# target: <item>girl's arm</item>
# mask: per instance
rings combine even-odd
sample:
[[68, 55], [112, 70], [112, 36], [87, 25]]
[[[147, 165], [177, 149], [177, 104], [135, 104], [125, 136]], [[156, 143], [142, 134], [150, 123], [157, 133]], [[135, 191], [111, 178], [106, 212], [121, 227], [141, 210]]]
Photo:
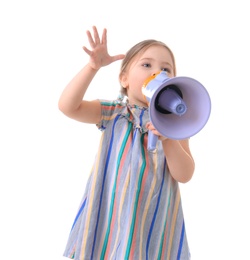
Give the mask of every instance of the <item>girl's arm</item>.
[[181, 140], [174, 140], [161, 136], [151, 123], [148, 123], [146, 127], [156, 135], [159, 136], [159, 140], [161, 140], [165, 156], [166, 156], [167, 163], [170, 173], [175, 180], [179, 182], [184, 183], [188, 182], [192, 177], [194, 172], [195, 166], [194, 160], [191, 153], [189, 146], [189, 139]]
[[69, 83], [63, 91], [59, 100], [58, 106], [61, 112], [62, 112], [67, 116], [78, 121], [88, 123], [99, 123], [101, 116], [101, 107], [99, 101], [88, 101], [82, 100], [88, 87], [98, 70], [93, 69], [88, 63]]
[[58, 104], [59, 109], [66, 115], [71, 118], [82, 122], [95, 124], [99, 122], [101, 118], [101, 106], [99, 100], [89, 101], [83, 100], [85, 94], [89, 85], [96, 74], [100, 68], [120, 59], [122, 59], [126, 56], [121, 54], [114, 56], [109, 56], [107, 48], [107, 31], [105, 28], [103, 31], [102, 38], [100, 39], [98, 32], [95, 26], [93, 26], [93, 38], [89, 31], [87, 31], [88, 40], [92, 50], [90, 50], [84, 46], [83, 49], [90, 57], [89, 62], [69, 83], [64, 90], [61, 95]]
[[189, 141], [188, 139], [182, 140], [176, 140], [168, 139], [168, 138], [162, 141], [162, 143], [164, 152], [167, 159], [167, 163], [170, 173], [175, 180], [179, 182], [184, 183], [188, 182], [192, 177], [194, 172], [195, 166], [195, 165], [189, 146]]

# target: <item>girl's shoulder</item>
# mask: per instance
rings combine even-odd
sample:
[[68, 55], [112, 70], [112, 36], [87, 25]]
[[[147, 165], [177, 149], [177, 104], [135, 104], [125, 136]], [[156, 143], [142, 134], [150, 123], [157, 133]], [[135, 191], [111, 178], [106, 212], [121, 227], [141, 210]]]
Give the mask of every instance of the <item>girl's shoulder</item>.
[[[148, 109], [143, 107], [138, 107], [140, 106], [130, 104], [127, 102], [122, 101], [118, 99], [116, 100], [100, 100], [102, 113], [102, 118], [101, 122], [97, 125], [101, 130], [105, 129], [108, 123], [114, 120], [123, 120], [125, 119], [137, 126], [141, 126], [141, 127], [145, 128], [144, 126], [149, 120]], [[145, 131], [147, 130], [146, 128]]]
[[100, 101], [102, 107], [110, 107], [112, 109], [119, 108], [117, 109], [122, 109], [127, 107], [127, 103], [122, 101], [118, 99], [114, 100], [109, 100], [102, 99], [98, 100]]
[[102, 109], [102, 114], [106, 114], [108, 111], [109, 115], [110, 113], [114, 113], [125, 114], [123, 115], [128, 116], [131, 114], [135, 115], [136, 114], [141, 114], [141, 111], [146, 111], [147, 113], [148, 108], [144, 107], [141, 107], [137, 105], [128, 103], [128, 102], [117, 99], [118, 100], [100, 100], [101, 105]]

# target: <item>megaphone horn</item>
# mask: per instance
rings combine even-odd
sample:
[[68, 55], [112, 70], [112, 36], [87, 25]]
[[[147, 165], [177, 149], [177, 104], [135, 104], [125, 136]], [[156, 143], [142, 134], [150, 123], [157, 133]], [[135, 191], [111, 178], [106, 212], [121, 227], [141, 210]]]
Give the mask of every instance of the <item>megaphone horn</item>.
[[[142, 88], [142, 92], [149, 105], [149, 112], [150, 120], [158, 132], [165, 137], [176, 140], [180, 140], [188, 138], [196, 134], [204, 127], [208, 120], [211, 112], [211, 100], [207, 91], [203, 85], [195, 79], [188, 77], [179, 77], [169, 78], [166, 72], [162, 71], [148, 78], [144, 83]], [[158, 137], [154, 135], [149, 130], [148, 143], [148, 150], [151, 151], [155, 150]]]

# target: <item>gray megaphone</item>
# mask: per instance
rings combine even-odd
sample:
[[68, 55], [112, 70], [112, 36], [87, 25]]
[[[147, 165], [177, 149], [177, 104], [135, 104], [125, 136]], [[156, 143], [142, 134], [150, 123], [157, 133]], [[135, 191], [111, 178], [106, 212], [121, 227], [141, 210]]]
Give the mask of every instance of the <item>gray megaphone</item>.
[[[149, 115], [151, 123], [153, 124], [155, 128], [161, 135], [171, 139], [178, 140], [186, 139], [198, 133], [206, 124], [209, 118], [211, 110], [211, 99], [205, 87], [198, 81], [192, 78], [183, 76], [179, 77], [169, 78], [166, 72], [162, 71], [148, 78], [144, 83], [142, 88], [142, 92], [146, 99], [149, 105]], [[155, 150], [158, 137], [149, 130], [148, 141], [148, 150], [151, 151]]]

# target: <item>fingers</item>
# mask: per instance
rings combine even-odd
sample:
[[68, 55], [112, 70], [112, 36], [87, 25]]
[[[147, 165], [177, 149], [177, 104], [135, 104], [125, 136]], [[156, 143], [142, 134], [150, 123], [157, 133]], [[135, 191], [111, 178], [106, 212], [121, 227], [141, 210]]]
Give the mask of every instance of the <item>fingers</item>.
[[95, 42], [96, 44], [100, 44], [100, 39], [96, 26], [93, 26], [93, 31]]
[[149, 130], [155, 130], [155, 129], [152, 123], [150, 122], [149, 121], [146, 125], [146, 126], [148, 129]]
[[102, 37], [101, 44], [105, 44], [106, 46], [107, 42], [107, 30], [105, 27], [102, 34]]
[[151, 131], [155, 134], [159, 136], [160, 136], [160, 134], [155, 128], [151, 122], [149, 122], [146, 124], [146, 128]]
[[159, 136], [160, 135], [152, 124], [153, 123], [149, 122], [146, 124], [146, 128], [150, 131], [151, 131], [155, 134]]
[[155, 128], [151, 122], [148, 122], [146, 125], [147, 128], [150, 132], [151, 130], [153, 134], [159, 137], [159, 140], [163, 141], [164, 140], [169, 139], [166, 137], [161, 135]]
[[95, 48], [97, 45], [102, 44], [107, 44], [107, 31], [108, 30], [104, 29], [102, 35], [102, 39], [100, 40], [99, 34], [97, 29], [96, 26], [94, 26], [92, 27], [93, 31], [93, 35], [88, 29], [86, 32], [90, 46], [92, 47], [90, 48]]
[[92, 51], [91, 51], [87, 48], [84, 46], [82, 48], [90, 57], [92, 53]]
[[115, 61], [120, 60], [125, 58], [125, 55], [124, 54], [120, 54], [118, 55], [112, 56], [112, 61]]
[[98, 64], [98, 67], [109, 65], [109, 64], [118, 60], [124, 59], [125, 55], [123, 54], [116, 55], [112, 56], [109, 55], [107, 48], [107, 30], [105, 27], [103, 30], [101, 38], [100, 37], [97, 29], [95, 25], [92, 27], [93, 31], [92, 34], [88, 29], [86, 32], [90, 46], [90, 49], [85, 46], [82, 47], [84, 51], [88, 54], [95, 63]]
[[89, 30], [86, 32], [90, 46], [93, 48], [95, 47], [95, 43], [93, 39], [90, 31]]

